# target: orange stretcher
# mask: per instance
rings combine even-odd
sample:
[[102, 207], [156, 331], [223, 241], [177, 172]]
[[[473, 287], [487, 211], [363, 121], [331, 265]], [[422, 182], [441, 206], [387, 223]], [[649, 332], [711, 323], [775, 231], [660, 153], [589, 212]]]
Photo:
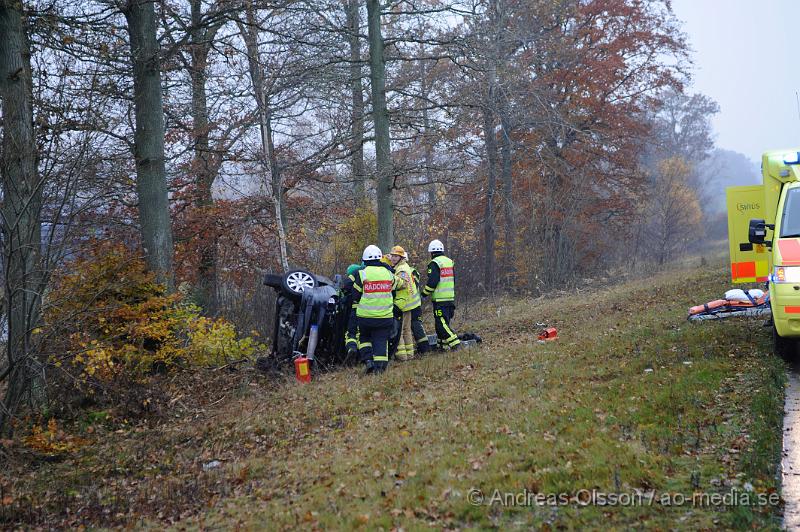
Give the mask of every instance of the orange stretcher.
[[766, 317], [772, 314], [769, 301], [769, 292], [764, 292], [762, 296], [758, 297], [751, 296], [747, 290], [743, 290], [747, 300], [737, 299], [722, 299], [714, 300], [704, 304], [695, 306], [689, 308], [687, 319], [691, 321], [718, 319], [722, 319], [736, 316], [743, 317]]

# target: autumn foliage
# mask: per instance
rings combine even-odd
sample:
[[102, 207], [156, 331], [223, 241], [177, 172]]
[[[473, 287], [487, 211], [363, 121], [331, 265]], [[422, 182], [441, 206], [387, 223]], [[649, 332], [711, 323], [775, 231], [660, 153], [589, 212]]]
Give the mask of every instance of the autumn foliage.
[[167, 294], [164, 286], [157, 284], [152, 274], [147, 271], [142, 259], [120, 244], [94, 243], [86, 254], [71, 261], [55, 276], [53, 287], [46, 300], [45, 318], [48, 335], [44, 342], [54, 365], [70, 376], [75, 388], [90, 395], [124, 383], [143, 383], [154, 373], [189, 367], [218, 366], [242, 359], [250, 359], [265, 347], [252, 337], [239, 338], [233, 325], [222, 318], [213, 319], [201, 316], [199, 307], [190, 302], [182, 293]]
[[45, 456], [57, 456], [74, 452], [89, 443], [86, 439], [69, 434], [59, 428], [56, 420], [52, 417], [47, 423], [45, 429], [38, 425], [33, 425], [30, 434], [23, 439], [23, 443], [28, 449]]

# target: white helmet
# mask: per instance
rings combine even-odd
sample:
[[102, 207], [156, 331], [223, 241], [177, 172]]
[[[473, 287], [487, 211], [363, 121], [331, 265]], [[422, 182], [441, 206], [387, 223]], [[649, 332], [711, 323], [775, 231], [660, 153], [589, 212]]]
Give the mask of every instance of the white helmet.
[[380, 260], [383, 256], [383, 254], [379, 247], [375, 245], [368, 245], [364, 250], [362, 256], [362, 260], [365, 261], [376, 260]]
[[442, 242], [440, 240], [436, 239], [431, 241], [428, 247], [428, 252], [444, 252], [444, 246]]

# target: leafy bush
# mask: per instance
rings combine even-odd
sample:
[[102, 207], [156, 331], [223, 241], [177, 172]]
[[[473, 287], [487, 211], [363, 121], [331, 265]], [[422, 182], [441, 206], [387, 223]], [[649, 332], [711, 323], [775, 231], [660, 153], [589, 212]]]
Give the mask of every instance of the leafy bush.
[[33, 426], [30, 434], [23, 439], [23, 444], [33, 451], [42, 455], [51, 456], [56, 456], [73, 452], [88, 443], [87, 440], [68, 434], [58, 428], [56, 420], [52, 418], [47, 422], [47, 428], [43, 429], [38, 425]]
[[252, 357], [255, 352], [265, 350], [266, 346], [258, 342], [252, 337], [237, 339], [236, 330], [232, 324], [222, 319], [213, 320], [208, 318], [195, 316], [189, 323], [189, 344], [187, 348], [190, 360], [195, 364], [211, 366], [219, 366], [234, 360], [239, 360]]
[[318, 266], [325, 271], [344, 271], [350, 263], [360, 261], [363, 249], [368, 245], [375, 242], [377, 233], [377, 217], [374, 211], [370, 209], [362, 209], [352, 215], [341, 220], [330, 240], [329, 245], [324, 246], [323, 263]]
[[212, 319], [201, 316], [199, 307], [185, 301], [180, 293], [168, 294], [164, 286], [158, 284], [146, 269], [143, 260], [119, 244], [96, 244], [90, 252], [73, 260], [54, 277], [53, 288], [46, 299], [45, 319], [52, 362], [72, 374], [79, 386], [86, 383], [106, 385], [123, 381], [141, 382], [154, 371], [167, 371], [174, 367], [218, 366], [235, 360], [249, 358], [266, 347], [250, 337], [238, 339], [234, 325], [223, 319]]

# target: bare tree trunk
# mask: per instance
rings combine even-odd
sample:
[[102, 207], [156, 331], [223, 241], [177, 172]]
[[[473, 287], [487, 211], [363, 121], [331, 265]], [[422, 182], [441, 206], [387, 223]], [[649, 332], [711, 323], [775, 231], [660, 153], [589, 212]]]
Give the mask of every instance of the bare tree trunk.
[[[217, 176], [219, 167], [214, 160], [209, 141], [209, 115], [206, 90], [207, 74], [207, 62], [213, 39], [218, 27], [210, 28], [203, 27], [202, 22], [203, 17], [201, 0], [191, 0], [191, 16], [192, 24], [190, 28], [191, 49], [191, 64], [189, 68], [192, 92], [192, 110], [194, 146], [194, 167], [197, 190], [196, 205], [202, 212], [213, 206], [212, 186]], [[218, 309], [217, 288], [217, 235], [212, 231], [212, 236], [201, 244], [198, 272], [198, 286], [200, 294], [201, 304], [207, 314], [214, 315]]]
[[[426, 184], [427, 201], [429, 210], [432, 216], [434, 211], [436, 202], [436, 186], [433, 176], [433, 144], [429, 113], [428, 109], [429, 91], [430, 91], [427, 76], [427, 69], [424, 61], [422, 67], [421, 92], [423, 108], [423, 129], [424, 157]], [[421, 50], [422, 57], [424, 50]]]
[[501, 161], [501, 179], [503, 186], [504, 205], [505, 245], [506, 252], [505, 257], [505, 270], [508, 275], [512, 272], [515, 259], [516, 223], [514, 218], [513, 175], [512, 170], [513, 158], [510, 121], [508, 115], [508, 110], [505, 103], [501, 103], [500, 117], [502, 128]]
[[367, 0], [369, 45], [370, 53], [370, 75], [375, 135], [376, 163], [377, 177], [376, 182], [377, 196], [378, 246], [385, 250], [394, 244], [393, 216], [394, 212], [393, 197], [393, 168], [391, 156], [389, 117], [386, 100], [384, 44], [381, 32], [381, 0]]
[[364, 158], [364, 121], [365, 109], [362, 80], [361, 50], [360, 31], [359, 0], [348, 0], [346, 8], [349, 34], [351, 90], [352, 96], [352, 173], [354, 181], [354, 199], [357, 208], [366, 202], [366, 172]]
[[163, 111], [159, 47], [156, 35], [157, 23], [153, 0], [129, 0], [124, 10], [129, 32], [133, 70], [135, 119], [134, 151], [137, 175], [138, 206], [142, 239], [148, 268], [155, 273], [158, 281], [167, 285], [169, 290], [174, 290], [173, 255], [173, 241], [170, 219], [168, 191], [166, 178], [164, 140], [165, 128]]
[[492, 99], [492, 89], [490, 89], [487, 105], [483, 107], [484, 133], [486, 156], [487, 183], [484, 228], [484, 243], [485, 251], [484, 272], [484, 283], [488, 291], [492, 291], [495, 274], [495, 229], [494, 198], [496, 185], [497, 148], [495, 136], [495, 121], [494, 114], [490, 106]]
[[274, 146], [274, 137], [272, 127], [272, 120], [268, 102], [266, 100], [266, 95], [262, 92], [262, 112], [259, 113], [262, 136], [262, 146], [267, 150], [265, 154], [269, 161], [270, 172], [271, 176], [272, 196], [274, 201], [278, 232], [282, 266], [285, 270], [289, 270], [288, 257], [288, 250], [285, 229], [286, 224], [283, 194], [283, 186], [281, 172]]
[[283, 186], [280, 168], [274, 146], [270, 107], [265, 92], [264, 79], [257, 42], [258, 28], [255, 18], [252, 3], [248, 2], [246, 9], [246, 24], [237, 21], [239, 28], [245, 41], [248, 57], [248, 65], [258, 110], [262, 149], [262, 156], [269, 167], [271, 176], [270, 183], [271, 198], [274, 208], [279, 245], [279, 249], [281, 265], [285, 271], [289, 269], [288, 255], [285, 228], [285, 217], [283, 201]]
[[433, 213], [436, 205], [436, 184], [433, 175], [433, 143], [431, 139], [430, 120], [428, 110], [426, 107], [423, 111], [423, 125], [424, 131], [423, 135], [424, 141], [424, 157], [427, 201], [430, 212]]
[[44, 367], [36, 357], [31, 332], [39, 325], [41, 314], [41, 296], [44, 279], [41, 262], [41, 223], [42, 191], [37, 170], [38, 156], [33, 126], [32, 79], [29, 42], [24, 27], [22, 4], [16, 0], [0, 0], [0, 100], [2, 104], [3, 134], [0, 156], [0, 174], [2, 178], [3, 200], [1, 209], [5, 268], [5, 285], [8, 314], [7, 367], [0, 380], [9, 379], [6, 393], [0, 408], [0, 433], [10, 433], [9, 420], [25, 402], [35, 409], [45, 405]]
[[490, 0], [488, 8], [490, 38], [489, 54], [487, 68], [487, 89], [485, 101], [483, 107], [483, 125], [486, 156], [487, 184], [484, 229], [484, 246], [485, 250], [484, 273], [484, 281], [487, 291], [492, 291], [495, 277], [495, 239], [496, 235], [494, 201], [496, 189], [496, 172], [498, 155], [496, 137], [496, 124], [495, 109], [498, 95], [497, 84], [497, 77], [499, 56], [500, 24], [497, 0]]

